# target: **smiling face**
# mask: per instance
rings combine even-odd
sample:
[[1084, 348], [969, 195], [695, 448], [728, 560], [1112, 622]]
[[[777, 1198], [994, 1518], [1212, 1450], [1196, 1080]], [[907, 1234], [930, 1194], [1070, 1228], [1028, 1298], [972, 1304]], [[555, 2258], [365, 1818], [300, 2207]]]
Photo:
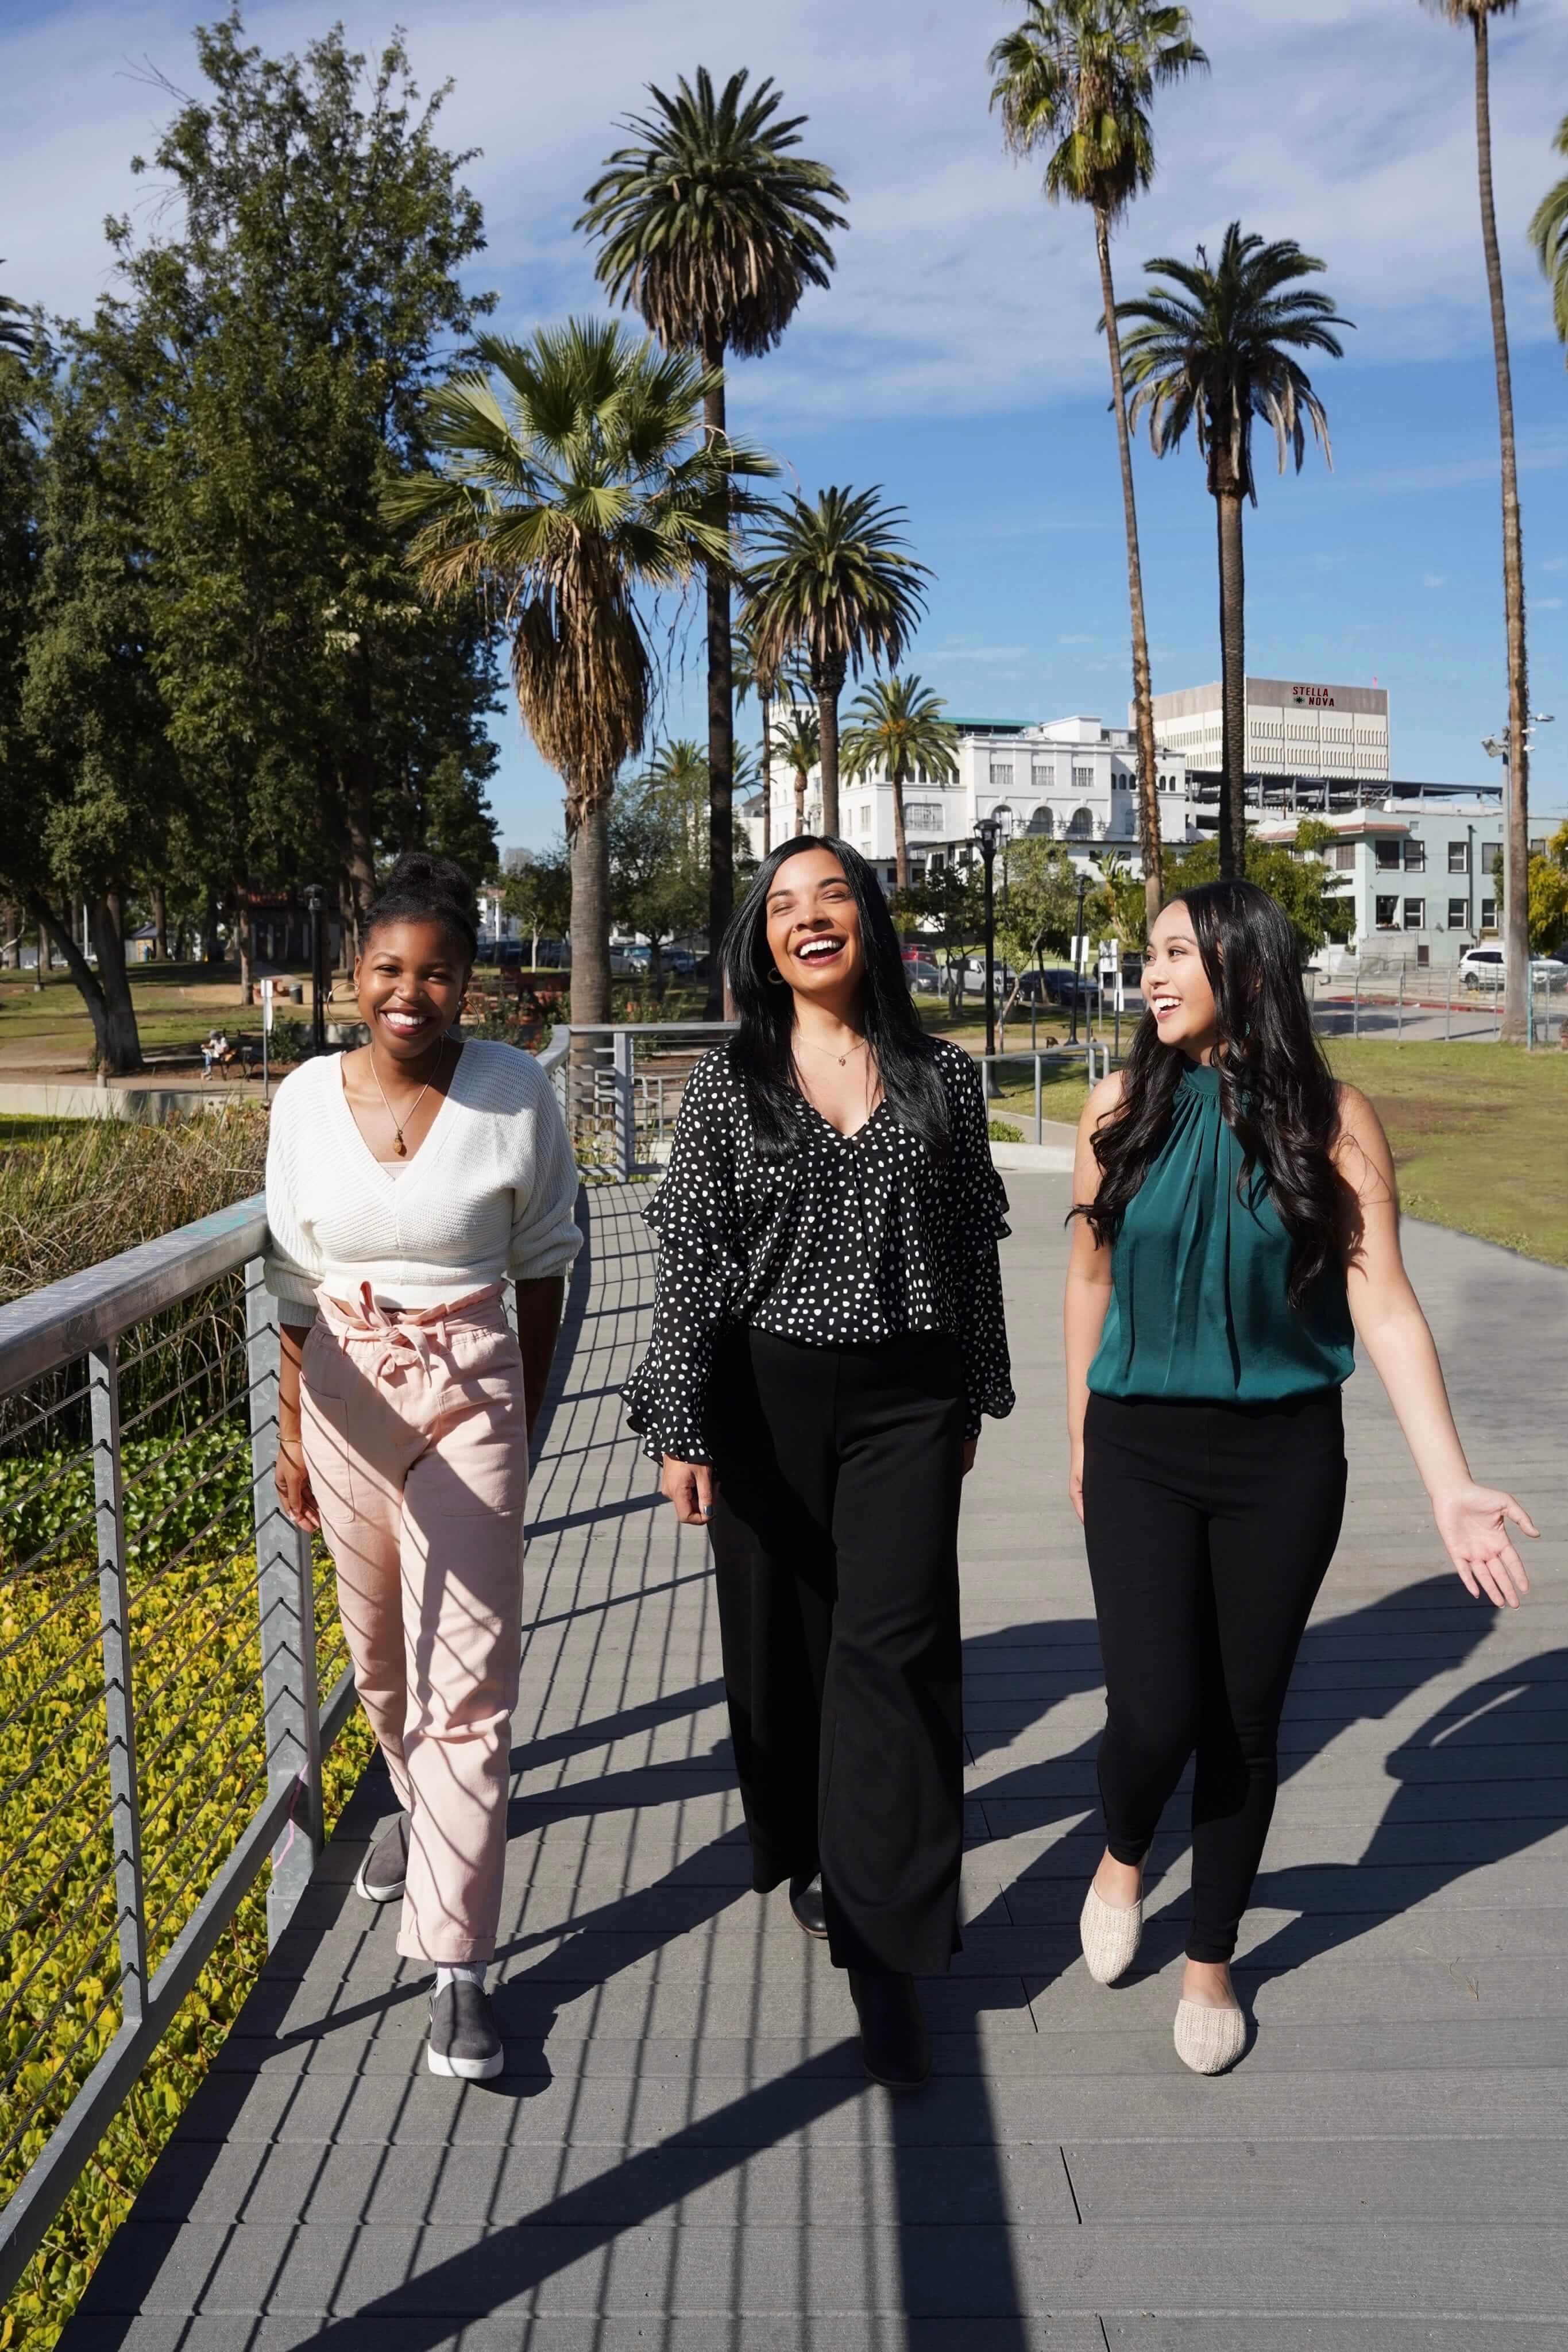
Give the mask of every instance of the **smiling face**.
[[1186, 905], [1178, 899], [1162, 910], [1151, 929], [1148, 952], [1141, 984], [1142, 995], [1155, 1016], [1161, 1043], [1176, 1047], [1196, 1062], [1207, 1058], [1217, 1040], [1217, 1010], [1214, 992], [1204, 964]]
[[858, 998], [865, 971], [865, 954], [858, 907], [838, 859], [826, 848], [814, 848], [787, 858], [778, 870], [767, 899], [766, 937], [776, 968], [797, 995], [845, 1013]]
[[464, 943], [438, 919], [423, 919], [379, 923], [371, 933], [355, 969], [354, 982], [359, 1010], [374, 1046], [393, 1061], [412, 1063], [431, 1053], [459, 1017], [469, 965]]

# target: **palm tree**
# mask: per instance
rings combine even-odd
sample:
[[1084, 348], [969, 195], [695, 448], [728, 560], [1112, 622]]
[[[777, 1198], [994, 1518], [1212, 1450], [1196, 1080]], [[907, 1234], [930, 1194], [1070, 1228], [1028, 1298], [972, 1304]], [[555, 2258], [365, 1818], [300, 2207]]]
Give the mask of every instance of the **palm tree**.
[[[708, 69], [699, 68], [694, 87], [682, 77], [673, 96], [649, 85], [653, 110], [623, 124], [637, 143], [614, 152], [587, 194], [578, 226], [602, 240], [596, 273], [614, 297], [637, 309], [663, 345], [700, 352], [710, 385], [704, 401], [706, 424], [717, 441], [726, 434], [725, 354], [760, 355], [778, 342], [809, 285], [826, 287], [836, 261], [827, 233], [847, 224], [836, 206], [847, 199], [827, 167], [795, 152], [805, 117], [780, 119], [783, 96], [769, 78], [747, 96], [748, 73], [737, 71], [717, 96]], [[730, 604], [731, 563], [729, 548], [711, 556], [707, 570], [710, 873], [711, 1012], [722, 983], [716, 950], [732, 905], [731, 820], [733, 762]]]
[[816, 709], [805, 705], [792, 707], [791, 718], [776, 745], [777, 756], [789, 766], [794, 775], [795, 797], [795, 830], [797, 835], [805, 832], [805, 800], [811, 770], [819, 764], [821, 754], [821, 736]]
[[793, 707], [795, 687], [806, 683], [793, 660], [776, 668], [760, 660], [746, 631], [737, 631], [731, 645], [731, 674], [735, 704], [738, 709], [753, 691], [757, 697], [761, 734], [760, 764], [763, 790], [763, 856], [768, 856], [772, 845], [772, 705], [781, 688]]
[[1326, 411], [1292, 351], [1315, 350], [1343, 356], [1335, 328], [1345, 326], [1331, 298], [1295, 282], [1326, 267], [1289, 239], [1269, 243], [1230, 224], [1214, 266], [1201, 245], [1194, 266], [1164, 257], [1148, 261], [1147, 270], [1172, 282], [1117, 306], [1117, 317], [1137, 322], [1122, 345], [1133, 427], [1147, 410], [1152, 445], [1160, 457], [1179, 445], [1192, 424], [1207, 468], [1207, 486], [1216, 503], [1222, 664], [1223, 764], [1220, 823], [1221, 876], [1238, 878], [1245, 869], [1245, 586], [1242, 507], [1257, 498], [1252, 456], [1253, 418], [1263, 417], [1275, 431], [1281, 474], [1292, 452], [1298, 472], [1303, 464], [1308, 423], [1331, 465]]
[[[1543, 272], [1552, 286], [1553, 320], [1560, 339], [1568, 343], [1568, 176], [1557, 181], [1539, 205], [1531, 222], [1530, 234]], [[1558, 153], [1568, 157], [1568, 118], [1563, 118], [1552, 143]]]
[[842, 748], [844, 766], [851, 776], [884, 769], [892, 786], [895, 835], [896, 887], [901, 892], [909, 887], [909, 865], [903, 786], [918, 774], [921, 781], [942, 782], [956, 776], [958, 730], [940, 715], [945, 707], [943, 698], [925, 688], [918, 676], [893, 676], [865, 688], [850, 709], [851, 725], [845, 733]]
[[407, 560], [433, 597], [479, 592], [500, 614], [511, 639], [511, 669], [522, 719], [542, 756], [563, 775], [572, 875], [573, 1023], [603, 1023], [609, 1015], [607, 821], [616, 772], [644, 742], [654, 665], [638, 598], [684, 582], [728, 541], [715, 501], [729, 475], [762, 470], [766, 461], [705, 433], [700, 415], [711, 375], [687, 352], [666, 353], [610, 322], [575, 322], [539, 331], [524, 345], [486, 335], [475, 346], [481, 369], [458, 375], [429, 397], [426, 434], [442, 470], [401, 480], [386, 493], [390, 518], [415, 528]]
[[797, 649], [804, 659], [819, 709], [824, 831], [837, 835], [839, 829], [838, 699], [848, 673], [858, 677], [867, 658], [896, 667], [924, 609], [928, 569], [906, 553], [899, 526], [905, 509], [883, 504], [879, 486], [865, 493], [829, 487], [812, 506], [796, 494], [788, 503], [763, 508], [751, 540], [758, 559], [748, 574], [742, 625], [763, 658], [781, 663]]
[[1529, 960], [1527, 908], [1529, 849], [1528, 804], [1529, 707], [1521, 512], [1505, 300], [1493, 195], [1489, 95], [1489, 19], [1513, 11], [1518, 0], [1424, 0], [1422, 5], [1454, 26], [1468, 25], [1473, 35], [1476, 124], [1479, 204], [1493, 340], [1500, 440], [1504, 579], [1509, 699], [1504, 932], [1507, 951], [1501, 1035], [1510, 1043], [1525, 1042]]
[[1134, 195], [1149, 188], [1155, 171], [1149, 107], [1155, 89], [1208, 64], [1192, 36], [1189, 10], [1148, 0], [1028, 0], [1026, 20], [991, 51], [992, 108], [1000, 110], [1006, 142], [1018, 154], [1049, 144], [1044, 187], [1048, 199], [1088, 205], [1092, 212], [1121, 466], [1131, 610], [1134, 719], [1138, 750], [1139, 806], [1148, 917], [1152, 922], [1163, 898], [1163, 852], [1152, 688], [1132, 467], [1110, 257], [1110, 234]]
[[8, 351], [21, 358], [26, 358], [32, 351], [34, 336], [25, 306], [8, 296], [0, 295], [0, 352]]

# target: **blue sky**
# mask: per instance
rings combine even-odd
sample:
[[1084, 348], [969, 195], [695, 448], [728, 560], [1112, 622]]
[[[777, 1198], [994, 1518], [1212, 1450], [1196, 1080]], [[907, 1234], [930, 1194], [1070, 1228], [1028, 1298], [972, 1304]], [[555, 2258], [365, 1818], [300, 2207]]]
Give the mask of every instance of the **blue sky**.
[[[401, 18], [424, 86], [454, 79], [446, 120], [452, 144], [483, 149], [468, 176], [485, 204], [490, 244], [478, 279], [500, 290], [500, 324], [512, 332], [602, 303], [573, 222], [584, 190], [646, 83], [696, 68], [774, 74], [851, 197], [833, 289], [811, 295], [778, 352], [733, 371], [731, 422], [770, 447], [802, 488], [876, 482], [908, 509], [912, 547], [938, 575], [912, 664], [963, 715], [1124, 717], [1129, 680], [1123, 547], [1090, 234], [1082, 216], [1044, 205], [1036, 167], [1010, 161], [986, 109], [985, 50], [1016, 15], [1009, 0], [922, 7], [907, 0], [447, 0], [341, 9], [355, 42], [374, 47]], [[1313, 370], [1331, 413], [1334, 470], [1313, 451], [1300, 478], [1265, 476], [1248, 527], [1248, 665], [1258, 673], [1382, 683], [1391, 691], [1395, 772], [1443, 780], [1496, 779], [1479, 740], [1506, 719], [1495, 405], [1476, 203], [1470, 43], [1407, 0], [1194, 0], [1194, 23], [1214, 70], [1159, 102], [1159, 182], [1117, 237], [1118, 290], [1133, 291], [1145, 257], [1215, 240], [1227, 221], [1297, 240], [1330, 265], [1321, 282], [1357, 324], [1345, 361]], [[0, 0], [0, 241], [6, 291], [60, 312], [83, 311], [108, 280], [103, 215], [151, 199], [127, 168], [163, 115], [142, 61], [189, 86], [191, 5], [33, 6]], [[1568, 0], [1527, 0], [1493, 31], [1493, 119], [1521, 457], [1533, 706], [1560, 715], [1537, 743], [1532, 799], [1540, 811], [1568, 811], [1568, 378], [1524, 226], [1563, 162], [1551, 144], [1568, 100]], [[1218, 674], [1213, 514], [1194, 448], [1158, 461], [1142, 446], [1137, 470], [1156, 688], [1202, 682]], [[495, 805], [506, 842], [541, 844], [559, 829], [559, 788], [503, 712]], [[300, 45], [338, 12], [289, 4], [249, 8], [251, 36], [275, 49]], [[700, 731], [700, 683], [695, 643], [668, 689], [666, 725]]]

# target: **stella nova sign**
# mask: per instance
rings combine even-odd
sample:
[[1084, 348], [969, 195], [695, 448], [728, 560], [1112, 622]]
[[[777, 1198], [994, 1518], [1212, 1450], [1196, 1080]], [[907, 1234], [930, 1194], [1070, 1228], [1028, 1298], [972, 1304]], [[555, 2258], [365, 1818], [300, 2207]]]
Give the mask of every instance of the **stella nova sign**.
[[1333, 692], [1326, 688], [1308, 685], [1293, 685], [1291, 689], [1293, 708], [1332, 709], [1336, 707]]

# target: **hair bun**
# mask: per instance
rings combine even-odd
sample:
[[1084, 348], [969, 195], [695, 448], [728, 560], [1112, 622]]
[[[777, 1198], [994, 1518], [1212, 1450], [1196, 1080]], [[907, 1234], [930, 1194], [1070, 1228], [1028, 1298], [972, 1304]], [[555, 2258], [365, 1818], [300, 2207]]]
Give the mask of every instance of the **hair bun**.
[[475, 890], [463, 868], [452, 860], [427, 852], [405, 851], [397, 859], [368, 913], [363, 938], [384, 924], [405, 920], [434, 919], [446, 926], [461, 940], [471, 961], [478, 945], [478, 908]]
[[403, 853], [393, 866], [382, 895], [388, 897], [411, 891], [447, 898], [468, 912], [473, 908], [475, 893], [464, 870], [453, 861], [428, 852], [415, 850]]

